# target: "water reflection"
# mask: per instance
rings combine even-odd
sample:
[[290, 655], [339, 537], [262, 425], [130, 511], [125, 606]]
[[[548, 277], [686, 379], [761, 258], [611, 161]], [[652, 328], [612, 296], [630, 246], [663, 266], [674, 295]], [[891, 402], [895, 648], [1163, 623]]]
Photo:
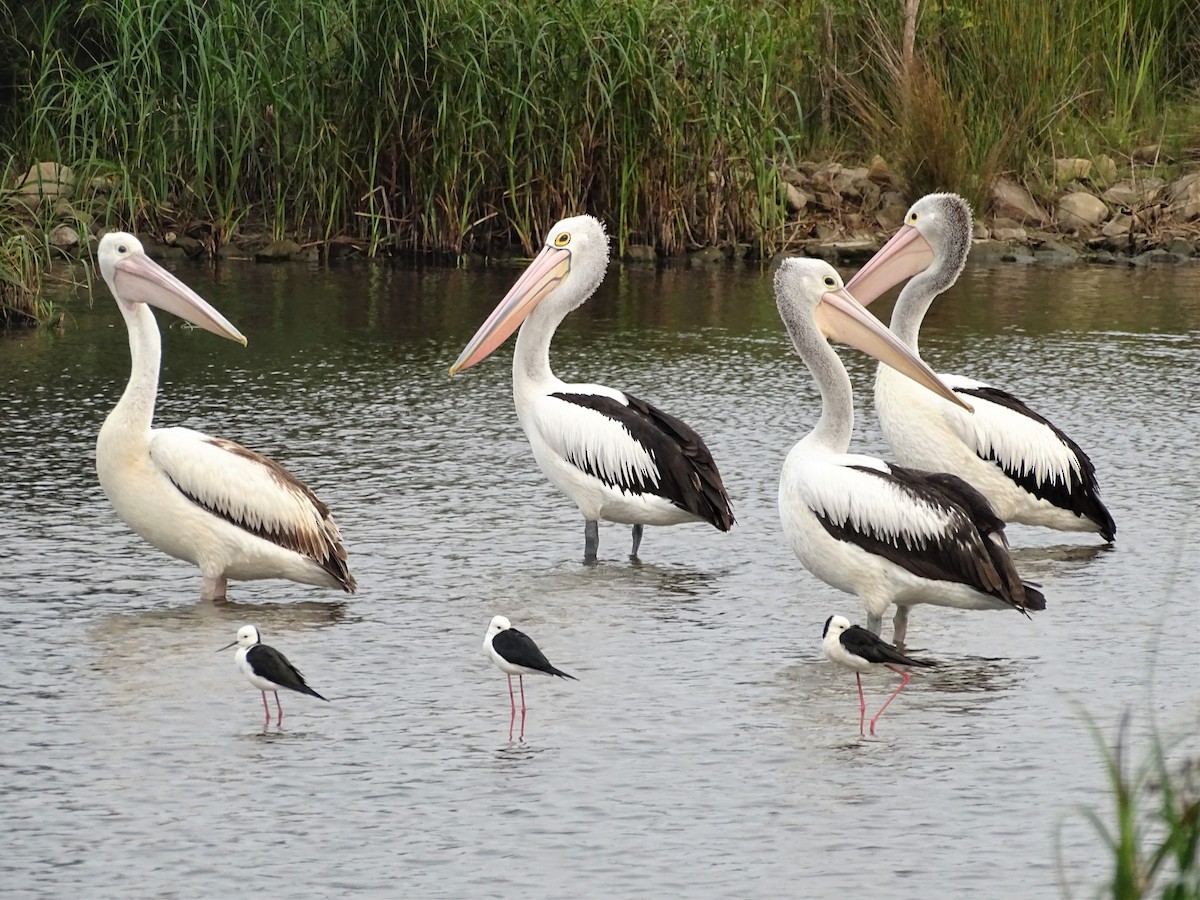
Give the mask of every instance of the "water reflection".
[[[916, 675], [880, 721], [878, 741], [859, 741], [855, 681], [819, 656], [821, 623], [834, 611], [861, 622], [860, 604], [803, 573], [780, 535], [775, 500], [783, 454], [814, 421], [820, 399], [788, 347], [762, 272], [613, 269], [597, 297], [562, 325], [553, 352], [558, 369], [631, 389], [696, 425], [722, 468], [739, 523], [728, 535], [700, 526], [650, 529], [639, 566], [626, 560], [628, 529], [604, 529], [599, 566], [581, 567], [577, 512], [542, 479], [514, 416], [507, 363], [483, 366], [469, 384], [449, 381], [444, 369], [512, 280], [512, 270], [300, 269], [228, 266], [180, 273], [251, 337], [247, 350], [177, 329], [166, 329], [160, 421], [221, 433], [273, 456], [305, 478], [335, 510], [361, 590], [352, 597], [283, 582], [236, 583], [233, 603], [196, 605], [196, 570], [145, 547], [114, 515], [94, 483], [94, 436], [128, 376], [128, 350], [111, 301], [77, 312], [75, 328], [0, 338], [0, 444], [11, 464], [0, 484], [9, 529], [0, 606], [0, 795], [9, 825], [0, 878], [13, 893], [53, 896], [75, 886], [96, 897], [127, 896], [129, 883], [181, 883], [212, 897], [246, 889], [238, 870], [210, 864], [243, 852], [245, 833], [278, 835], [256, 874], [329, 895], [394, 893], [398, 864], [410, 895], [476, 896], [503, 882], [510, 893], [711, 895], [837, 896], [847, 869], [911, 895], [1060, 896], [1048, 837], [1081, 796], [1104, 796], [1104, 771], [1074, 700], [1104, 724], [1132, 704], [1152, 708], [1170, 730], [1193, 729], [1200, 677], [1187, 652], [1163, 652], [1200, 627], [1200, 557], [1190, 551], [1200, 473], [1163, 461], [1192, 459], [1200, 425], [1193, 389], [1200, 342], [1200, 271], [971, 269], [931, 313], [922, 341], [940, 369], [987, 377], [1040, 407], [1091, 451], [1120, 530], [1115, 550], [1081, 537], [1015, 527], [1010, 534], [1021, 573], [1043, 584], [1050, 606], [1033, 617], [920, 609], [910, 639], [942, 669]], [[287, 710], [282, 730], [261, 730], [260, 698], [218, 647], [249, 622], [311, 675], [332, 703]], [[494, 613], [510, 615], [580, 682], [532, 684], [523, 740], [506, 741], [503, 681], [479, 651], [479, 636]], [[1104, 850], [1086, 828], [1063, 833], [1063, 863], [1079, 894], [1104, 877]], [[887, 455], [870, 404], [871, 364], [847, 355], [859, 402], [855, 449]], [[872, 707], [895, 688], [894, 677], [865, 680]], [[229, 827], [232, 783], [239, 789], [238, 828]], [[915, 825], [898, 831], [888, 813], [899, 807]]]

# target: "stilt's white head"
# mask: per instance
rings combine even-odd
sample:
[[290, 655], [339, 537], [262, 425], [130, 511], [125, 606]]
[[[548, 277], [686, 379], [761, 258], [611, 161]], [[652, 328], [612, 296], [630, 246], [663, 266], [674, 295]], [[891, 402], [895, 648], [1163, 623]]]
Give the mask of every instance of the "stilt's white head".
[[236, 645], [242, 648], [248, 648], [262, 642], [259, 630], [253, 625], [241, 626], [237, 633], [237, 639], [229, 644], [219, 649], [218, 652], [222, 650], [228, 649]]

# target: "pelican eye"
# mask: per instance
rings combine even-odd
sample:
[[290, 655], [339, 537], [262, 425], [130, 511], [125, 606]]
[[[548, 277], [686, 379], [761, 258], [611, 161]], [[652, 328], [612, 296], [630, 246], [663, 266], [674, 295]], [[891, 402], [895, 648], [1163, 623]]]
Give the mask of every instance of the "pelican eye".
[[559, 248], [565, 247], [570, 243], [571, 237], [570, 232], [562, 232], [555, 237], [554, 241], [554, 245]]
[[914, 211], [909, 213], [908, 218], [908, 224], [916, 224], [919, 218], [919, 214]]
[[120, 244], [117, 249], [118, 253], [124, 254], [128, 252], [127, 246], [123, 244]]
[[832, 276], [825, 276], [824, 280], [824, 284], [828, 287], [833, 288], [837, 286], [835, 278]]

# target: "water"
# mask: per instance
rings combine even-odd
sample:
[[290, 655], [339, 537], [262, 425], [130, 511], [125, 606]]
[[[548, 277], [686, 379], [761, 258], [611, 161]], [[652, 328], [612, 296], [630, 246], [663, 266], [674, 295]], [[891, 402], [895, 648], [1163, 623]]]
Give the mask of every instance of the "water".
[[[1123, 711], [1133, 710], [1133, 758], [1142, 756], [1154, 721], [1181, 759], [1196, 754], [1200, 682], [1191, 648], [1200, 622], [1196, 541], [1200, 268], [970, 269], [927, 321], [922, 348], [936, 367], [994, 380], [1048, 414], [1091, 453], [1120, 532], [1115, 550], [1091, 538], [1013, 527], [1023, 574], [1043, 584], [1050, 608], [1035, 617], [916, 608], [909, 643], [947, 666], [916, 678], [881, 719], [878, 740], [858, 739], [855, 681], [820, 658], [820, 626], [832, 612], [863, 620], [860, 605], [803, 572], [783, 541], [774, 504], [784, 454], [816, 420], [816, 389], [787, 344], [764, 274], [739, 270], [617, 270], [558, 334], [553, 359], [559, 374], [623, 387], [683, 417], [704, 434], [725, 477], [739, 523], [728, 536], [702, 525], [647, 529], [640, 566], [628, 563], [628, 528], [602, 525], [600, 565], [582, 567], [583, 521], [538, 473], [512, 409], [508, 348], [454, 381], [445, 369], [518, 272], [237, 267], [178, 270], [251, 338], [246, 350], [163, 316], [165, 364], [157, 422], [201, 428], [273, 455], [312, 485], [337, 513], [361, 590], [351, 597], [278, 581], [234, 584], [229, 605], [199, 605], [199, 572], [152, 549], [115, 518], [93, 475], [94, 437], [129, 373], [125, 328], [103, 288], [62, 334], [23, 333], [0, 338], [3, 547], [0, 611], [0, 886], [12, 896], [209, 897], [257, 887], [302, 896], [835, 896], [876, 882], [893, 895], [1043, 897], [1092, 892], [1109, 862], [1080, 808], [1109, 816], [1107, 785], [1085, 713], [1111, 736]], [[479, 652], [492, 614], [506, 614], [579, 682], [530, 679], [525, 741], [509, 743], [507, 684]], [[261, 702], [220, 647], [254, 622], [333, 703], [286, 695], [284, 726], [262, 728]], [[860, 408], [857, 448], [885, 455], [869, 402], [870, 365], [847, 350]], [[877, 708], [893, 681], [869, 678], [868, 702]]]

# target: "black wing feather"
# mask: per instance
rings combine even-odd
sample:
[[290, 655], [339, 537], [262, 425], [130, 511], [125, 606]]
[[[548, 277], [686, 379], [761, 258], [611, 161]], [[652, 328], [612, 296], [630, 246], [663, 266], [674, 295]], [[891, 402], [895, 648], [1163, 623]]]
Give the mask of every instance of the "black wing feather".
[[628, 405], [610, 397], [596, 394], [559, 392], [550, 396], [595, 411], [621, 424], [633, 439], [647, 449], [659, 467], [660, 479], [657, 485], [651, 484], [634, 472], [632, 483], [617, 483], [590, 464], [588, 460], [571, 458], [570, 462], [581, 470], [611, 486], [635, 493], [651, 493], [662, 497], [723, 531], [729, 531], [735, 520], [719, 471], [702, 438], [683, 421], [631, 395], [624, 394]]
[[899, 651], [893, 646], [871, 632], [857, 625], [852, 625], [840, 635], [840, 642], [848, 652], [874, 663], [889, 663], [901, 665], [928, 667], [936, 667], [939, 663], [909, 657]]
[[492, 638], [492, 645], [496, 652], [509, 663], [563, 678], [577, 680], [576, 678], [558, 669], [551, 664], [534, 641], [522, 632], [514, 628], [509, 628], [501, 631]]
[[274, 648], [263, 644], [257, 644], [249, 649], [246, 656], [247, 660], [256, 674], [280, 686], [327, 701], [328, 700], [307, 685], [304, 677], [296, 667], [280, 652]]
[[[946, 530], [940, 540], [917, 540], [903, 535], [893, 538], [857, 530], [849, 519], [840, 524], [817, 512], [827, 532], [836, 539], [853, 543], [906, 569], [918, 577], [964, 584], [1022, 611], [1045, 608], [1044, 596], [1022, 583], [1004, 545], [1003, 524], [994, 514], [983, 495], [955, 476], [939, 473], [930, 473], [890, 465], [887, 472], [864, 466], [850, 466], [855, 470], [890, 482], [918, 503], [932, 504], [946, 516]], [[971, 510], [976, 508], [982, 515], [977, 526]]]
[[1005, 391], [990, 387], [972, 388], [957, 388], [956, 393], [972, 396], [1003, 406], [1050, 429], [1055, 436], [1064, 443], [1079, 461], [1080, 471], [1069, 470], [1066, 483], [1055, 479], [1044, 481], [1039, 480], [1034, 470], [1012, 469], [997, 457], [994, 451], [980, 457], [999, 465], [1013, 481], [1032, 495], [1094, 522], [1105, 541], [1114, 541], [1116, 527], [1111, 515], [1101, 500], [1093, 463], [1081, 447], [1052, 423], [1031, 409], [1019, 399]]

